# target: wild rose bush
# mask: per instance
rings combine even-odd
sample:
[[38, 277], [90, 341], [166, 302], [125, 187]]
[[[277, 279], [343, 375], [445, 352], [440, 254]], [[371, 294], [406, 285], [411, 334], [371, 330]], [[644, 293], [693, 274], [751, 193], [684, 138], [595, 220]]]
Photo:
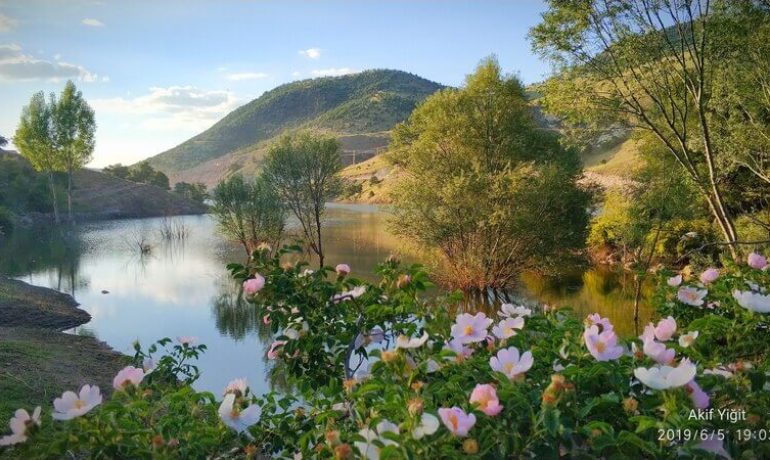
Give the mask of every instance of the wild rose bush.
[[[402, 267], [393, 259], [377, 267], [383, 281], [375, 285], [353, 278], [356, 266], [310, 271], [305, 264], [282, 265], [285, 248], [272, 258], [260, 250], [248, 266], [233, 265], [229, 267], [276, 336], [268, 354], [296, 391], [292, 394], [251, 395], [246, 382], [236, 378], [221, 395], [193, 391], [189, 385], [198, 371], [188, 367], [195, 345], [185, 338], [155, 362], [156, 345], [145, 353], [138, 347], [136, 368], [125, 369], [115, 378], [115, 392], [109, 402], [98, 402], [90, 387], [79, 404], [72, 399], [43, 410], [39, 419], [30, 411], [11, 424], [14, 447], [8, 452], [23, 457], [69, 452], [94, 456], [237, 457], [266, 454], [281, 458], [376, 458], [631, 457], [770, 456], [767, 439], [746, 439], [745, 429], [757, 434], [769, 429], [770, 395], [765, 287], [770, 284], [763, 264], [729, 267], [687, 279], [677, 275], [663, 278], [657, 299], [661, 316], [641, 329], [639, 337], [619, 338], [609, 320], [593, 314], [582, 320], [567, 310], [534, 312], [524, 306], [504, 305], [493, 315], [457, 312], [457, 295], [426, 300], [422, 293], [430, 284], [420, 266]], [[691, 417], [695, 410], [728, 409], [743, 417]], [[51, 411], [78, 412], [69, 420], [51, 420]]]

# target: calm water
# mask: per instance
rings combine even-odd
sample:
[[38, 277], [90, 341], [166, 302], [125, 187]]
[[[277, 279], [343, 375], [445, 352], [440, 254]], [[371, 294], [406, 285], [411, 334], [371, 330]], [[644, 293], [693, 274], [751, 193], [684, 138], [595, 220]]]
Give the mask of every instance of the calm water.
[[[256, 392], [268, 390], [266, 350], [270, 342], [269, 333], [250, 306], [239, 301], [237, 285], [229, 279], [225, 264], [244, 261], [244, 251], [238, 246], [224, 240], [217, 234], [215, 224], [209, 216], [178, 217], [191, 232], [184, 242], [164, 242], [159, 232], [163, 219], [138, 219], [100, 222], [82, 225], [73, 243], [65, 245], [50, 232], [19, 232], [0, 248], [0, 272], [37, 285], [49, 287], [71, 294], [94, 319], [74, 332], [92, 334], [119, 351], [132, 354], [132, 342], [137, 340], [146, 345], [160, 337], [193, 336], [210, 348], [199, 361], [203, 373], [197, 387], [219, 393], [233, 377], [246, 377]], [[328, 264], [349, 263], [357, 276], [373, 280], [372, 268], [391, 254], [415, 261], [398, 239], [387, 232], [385, 212], [372, 205], [330, 205], [326, 247]], [[631, 285], [617, 275], [591, 270], [557, 280], [528, 275], [523, 277], [520, 294], [523, 298], [556, 306], [569, 305], [582, 314], [598, 311], [612, 319], [621, 333], [633, 333]], [[154, 247], [149, 255], [140, 256], [136, 243], [141, 239]]]

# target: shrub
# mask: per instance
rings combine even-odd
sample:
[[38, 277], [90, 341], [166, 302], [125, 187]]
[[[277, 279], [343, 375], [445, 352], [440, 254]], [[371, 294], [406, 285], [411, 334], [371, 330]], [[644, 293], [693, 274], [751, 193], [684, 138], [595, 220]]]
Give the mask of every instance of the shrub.
[[[285, 265], [281, 258], [301, 249], [286, 247], [273, 256], [267, 250], [255, 252], [249, 265], [230, 264], [234, 277], [243, 282], [244, 293], [270, 324], [276, 339], [267, 355], [295, 388], [294, 394], [251, 395], [244, 381], [233, 380], [220, 404], [212, 394], [189, 389], [198, 371], [188, 362], [205, 349], [181, 337], [148, 375], [130, 367], [117, 375], [113, 398], [71, 421], [49, 421], [47, 409], [39, 430], [32, 415], [22, 434], [31, 438], [9, 451], [21, 457], [54, 456], [67, 452], [74, 456], [196, 456], [225, 457], [264, 454], [282, 458], [352, 458], [359, 455], [369, 458], [576, 458], [670, 458], [723, 455], [764, 458], [770, 455], [768, 410], [770, 406], [767, 324], [770, 300], [764, 289], [770, 282], [764, 259], [754, 255], [751, 268], [735, 266], [702, 274], [699, 279], [663, 278], [656, 298], [663, 318], [647, 327], [640, 338], [619, 339], [608, 319], [591, 314], [583, 323], [568, 310], [536, 312], [506, 303], [493, 319], [482, 313], [454, 315], [462, 297], [454, 294], [428, 300], [421, 293], [431, 285], [421, 267], [390, 260], [377, 267], [381, 282], [369, 284], [350, 276], [349, 266], [310, 271], [305, 263]], [[145, 352], [137, 345], [137, 364], [172, 342], [164, 338]], [[715, 408], [712, 418], [696, 416], [706, 408]]]
[[13, 216], [9, 210], [1, 206], [0, 207], [0, 237], [9, 235], [13, 232], [14, 226]]

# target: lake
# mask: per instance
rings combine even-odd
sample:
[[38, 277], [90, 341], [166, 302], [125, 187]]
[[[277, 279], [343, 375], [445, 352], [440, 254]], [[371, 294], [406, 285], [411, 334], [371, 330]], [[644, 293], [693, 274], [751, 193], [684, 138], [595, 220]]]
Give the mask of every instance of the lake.
[[[137, 339], [145, 346], [162, 337], [192, 336], [209, 347], [199, 362], [203, 375], [195, 387], [219, 394], [230, 379], [246, 376], [256, 394], [268, 391], [267, 369], [270, 364], [265, 355], [271, 341], [269, 332], [251, 306], [238, 301], [239, 287], [229, 277], [225, 265], [230, 262], [244, 262], [245, 254], [241, 247], [220, 237], [212, 217], [204, 215], [176, 217], [172, 221], [183, 222], [190, 232], [184, 241], [164, 241], [160, 234], [163, 218], [119, 220], [82, 224], [71, 243], [65, 246], [55, 231], [19, 231], [0, 248], [0, 272], [34, 284], [70, 293], [93, 318], [90, 322], [70, 332], [93, 335], [122, 353], [133, 354], [132, 343]], [[571, 306], [582, 316], [596, 311], [611, 318], [620, 334], [634, 334], [632, 284], [621, 275], [596, 268], [553, 279], [524, 274], [517, 296], [524, 301], [546, 303], [556, 307]], [[408, 262], [418, 259], [400, 240], [387, 231], [387, 211], [376, 206], [331, 204], [328, 210], [328, 226], [324, 243], [328, 264], [349, 263], [355, 276], [373, 280], [373, 267], [393, 253]], [[137, 244], [142, 239], [153, 247], [149, 254], [141, 255]], [[649, 318], [649, 309], [643, 308], [642, 320]]]

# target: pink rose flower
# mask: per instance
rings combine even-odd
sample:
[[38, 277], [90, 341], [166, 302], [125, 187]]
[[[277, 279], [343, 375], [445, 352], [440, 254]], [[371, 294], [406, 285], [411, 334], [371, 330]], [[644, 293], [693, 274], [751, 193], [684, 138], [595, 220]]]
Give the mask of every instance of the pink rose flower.
[[287, 341], [277, 340], [272, 343], [270, 348], [267, 353], [268, 359], [273, 360], [277, 359], [281, 352], [281, 347], [286, 344]]
[[714, 281], [719, 277], [720, 273], [719, 269], [713, 268], [709, 268], [700, 274], [700, 279], [703, 284], [708, 284]]
[[451, 334], [454, 339], [463, 344], [484, 341], [488, 335], [488, 329], [493, 321], [480, 311], [474, 315], [466, 313], [457, 316], [456, 322], [451, 328]]
[[680, 274], [675, 276], [674, 276], [667, 279], [667, 282], [668, 286], [673, 287], [677, 287], [682, 283], [683, 279], [682, 275]]
[[761, 270], [765, 268], [768, 264], [767, 259], [763, 256], [757, 253], [753, 252], [748, 256], [748, 265], [752, 268]]
[[594, 313], [589, 315], [584, 322], [587, 327], [593, 326], [594, 325], [599, 326], [602, 331], [609, 330], [613, 330], [614, 328], [608, 318], [601, 317], [599, 313]]
[[258, 274], [255, 274], [255, 278], [249, 279], [243, 282], [243, 289], [244, 293], [248, 296], [252, 296], [256, 294], [260, 290], [264, 287], [265, 283], [265, 278]]
[[694, 379], [685, 385], [685, 390], [689, 395], [692, 401], [694, 407], [698, 409], [705, 409], [709, 407], [710, 403], [710, 399], [707, 393], [703, 391]]
[[474, 425], [476, 421], [475, 415], [467, 413], [458, 407], [453, 407], [451, 408], [442, 408], [438, 409], [439, 416], [444, 424], [452, 434], [459, 437], [463, 437], [467, 436], [469, 431]]
[[675, 319], [671, 316], [666, 318], [659, 321], [657, 325], [654, 329], [654, 335], [658, 340], [662, 341], [666, 341], [670, 340], [675, 332], [676, 332], [677, 326]]
[[528, 351], [520, 355], [519, 350], [515, 347], [509, 347], [509, 348], [498, 351], [497, 355], [490, 358], [490, 367], [494, 370], [502, 373], [512, 380], [528, 371], [533, 366], [533, 358], [531, 352]]
[[586, 328], [583, 335], [585, 343], [591, 355], [598, 361], [608, 361], [618, 359], [625, 351], [624, 347], [617, 345], [617, 336], [612, 329], [605, 329], [600, 334], [598, 325], [593, 325], [588, 328]]
[[342, 276], [347, 275], [351, 272], [351, 267], [347, 264], [338, 264], [335, 268], [335, 270], [337, 274]]
[[496, 416], [502, 411], [503, 407], [499, 402], [499, 400], [497, 396], [495, 387], [489, 384], [478, 384], [471, 393], [470, 402], [477, 405], [479, 410], [489, 416]]
[[138, 387], [145, 375], [145, 373], [143, 369], [132, 366], [128, 366], [123, 369], [114, 377], [113, 384], [114, 389], [119, 391], [125, 389], [130, 386]]

